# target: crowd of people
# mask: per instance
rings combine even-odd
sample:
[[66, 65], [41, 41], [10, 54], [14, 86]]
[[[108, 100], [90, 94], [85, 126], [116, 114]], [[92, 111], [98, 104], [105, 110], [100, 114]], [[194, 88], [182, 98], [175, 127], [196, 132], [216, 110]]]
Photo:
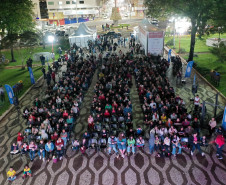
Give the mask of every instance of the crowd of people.
[[[95, 56], [83, 57], [72, 52], [73, 48], [67, 52], [58, 60], [57, 65], [55, 64], [51, 67], [48, 68], [47, 75], [53, 72], [57, 72], [61, 66], [66, 65], [66, 69], [58, 79], [57, 81], [51, 78], [50, 79], [46, 78], [47, 85], [47, 89], [42, 101], [37, 98], [35, 99], [31, 108], [25, 108], [23, 111], [23, 116], [26, 121], [26, 128], [23, 133], [19, 132], [17, 137], [17, 141], [12, 144], [10, 153], [13, 155], [21, 153], [21, 155], [28, 154], [32, 162], [35, 158], [37, 153], [40, 159], [49, 161], [53, 158], [53, 161], [61, 160], [64, 155], [76, 121], [79, 115], [80, 109], [84, 96], [90, 85], [96, 69], [97, 62]], [[71, 54], [71, 58], [67, 56]]]
[[[89, 43], [87, 53], [85, 53], [83, 48], [79, 48], [76, 44], [54, 63], [53, 68], [49, 67], [47, 74], [43, 73], [47, 83], [47, 89], [42, 101], [36, 98], [31, 108], [25, 108], [23, 113], [27, 126], [24, 133], [18, 133], [17, 141], [12, 144], [11, 151], [12, 155], [19, 154], [28, 154], [32, 162], [38, 153], [39, 159], [56, 162], [62, 159], [70, 143], [73, 151], [80, 151], [84, 155], [89, 148], [97, 149], [106, 148], [109, 155], [111, 155], [113, 150], [118, 158], [123, 158], [131, 153], [135, 154], [138, 149], [143, 149], [146, 144], [149, 148], [150, 154], [155, 152], [155, 156], [160, 157], [166, 157], [173, 155], [181, 154], [184, 148], [189, 148], [192, 156], [196, 148], [200, 152], [203, 157], [204, 153], [200, 146], [207, 147], [209, 143], [206, 136], [202, 136], [200, 130], [200, 103], [200, 99], [194, 101], [194, 113], [188, 113], [184, 101], [179, 95], [175, 95], [174, 89], [170, 85], [166, 73], [169, 67], [167, 60], [149, 55], [147, 56], [142, 53], [140, 44], [135, 44], [135, 39], [131, 37], [129, 43], [129, 50], [125, 53], [118, 47], [123, 47], [123, 41], [117, 44], [117, 39], [101, 36], [94, 42]], [[71, 137], [75, 123], [79, 115], [80, 107], [83, 101], [84, 96], [90, 85], [96, 68], [98, 68], [98, 80], [95, 85], [93, 98], [89, 116], [87, 120], [87, 131], [83, 133], [81, 138], [75, 137]], [[134, 115], [134, 111], [130, 96], [130, 90], [133, 85], [136, 85], [144, 117], [142, 125], [136, 125], [133, 119]], [[222, 136], [221, 127], [216, 131], [220, 136], [215, 140], [218, 147], [218, 158], [222, 159], [222, 150], [224, 143], [224, 137]], [[67, 70], [57, 80], [55, 76], [62, 65], [67, 65]], [[213, 133], [216, 126], [214, 118], [209, 124], [211, 128], [209, 132]], [[26, 165], [23, 177], [31, 176], [31, 171]], [[9, 178], [15, 179], [15, 173], [12, 167], [9, 173]], [[133, 78], [135, 79], [135, 84], [131, 83]], [[144, 141], [148, 139], [148, 144]]]

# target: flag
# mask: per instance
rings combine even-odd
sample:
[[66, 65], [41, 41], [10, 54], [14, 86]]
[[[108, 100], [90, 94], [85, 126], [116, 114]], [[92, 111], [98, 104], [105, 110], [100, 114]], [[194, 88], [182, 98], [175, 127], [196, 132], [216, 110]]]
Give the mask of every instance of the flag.
[[226, 106], [225, 108], [222, 122], [222, 127], [225, 132], [226, 130]]
[[192, 69], [192, 68], [194, 61], [189, 61], [191, 62], [188, 62], [185, 74], [185, 77], [190, 77]]
[[35, 81], [32, 69], [33, 68], [29, 67], [29, 72], [32, 85], [33, 84], [35, 84]]
[[195, 87], [196, 83], [196, 73], [194, 76], [193, 84]]
[[12, 89], [10, 85], [5, 84], [5, 88], [10, 102], [10, 104], [13, 104], [13, 100], [14, 94]]
[[171, 50], [172, 52], [171, 48], [168, 53], [168, 61], [170, 64], [171, 58]]

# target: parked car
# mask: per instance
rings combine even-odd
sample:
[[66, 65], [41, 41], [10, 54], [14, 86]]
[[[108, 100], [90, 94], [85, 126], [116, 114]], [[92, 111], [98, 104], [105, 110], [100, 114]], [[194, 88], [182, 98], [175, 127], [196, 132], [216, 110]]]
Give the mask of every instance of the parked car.
[[121, 33], [117, 33], [113, 31], [111, 31], [104, 35], [105, 36], [112, 37], [116, 38], [121, 36]]
[[55, 33], [56, 36], [64, 36], [65, 35], [65, 31], [63, 31], [57, 30]]

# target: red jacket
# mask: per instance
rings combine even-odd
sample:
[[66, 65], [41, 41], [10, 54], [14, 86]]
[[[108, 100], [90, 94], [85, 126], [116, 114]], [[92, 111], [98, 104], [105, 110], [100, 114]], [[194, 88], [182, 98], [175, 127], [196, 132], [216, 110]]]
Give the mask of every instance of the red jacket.
[[225, 140], [223, 135], [218, 135], [215, 140], [215, 143], [220, 147], [225, 144]]
[[62, 148], [64, 146], [64, 142], [61, 138], [60, 141], [58, 139], [55, 143], [55, 145], [57, 149], [60, 148]]
[[24, 138], [20, 132], [18, 134], [17, 141], [21, 141], [22, 142]]

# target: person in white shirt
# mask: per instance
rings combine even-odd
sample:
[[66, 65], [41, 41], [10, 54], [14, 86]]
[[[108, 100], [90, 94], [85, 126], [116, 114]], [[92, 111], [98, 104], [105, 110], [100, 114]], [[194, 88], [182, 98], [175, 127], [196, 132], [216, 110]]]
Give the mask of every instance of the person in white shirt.
[[194, 100], [195, 110], [198, 110], [200, 102], [199, 94], [198, 96], [197, 94]]

